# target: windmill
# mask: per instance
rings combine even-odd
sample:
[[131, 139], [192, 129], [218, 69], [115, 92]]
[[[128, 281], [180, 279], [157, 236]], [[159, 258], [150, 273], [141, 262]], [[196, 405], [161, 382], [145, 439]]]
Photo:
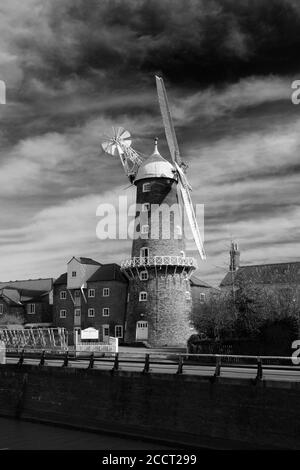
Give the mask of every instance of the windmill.
[[[206, 259], [204, 248], [191, 197], [191, 187], [185, 174], [187, 166], [180, 156], [179, 148], [173, 123], [170, 111], [165, 87], [162, 78], [156, 76], [156, 82], [159, 104], [172, 163], [177, 172], [180, 193], [185, 210], [197, 249], [202, 260]], [[105, 152], [112, 155], [119, 155], [123, 168], [131, 183], [133, 183], [139, 168], [142, 163], [141, 155], [131, 147], [131, 137], [129, 132], [121, 127], [117, 129], [113, 129], [113, 136], [106, 141], [102, 143], [102, 147]]]
[[205, 254], [190, 194], [191, 188], [185, 173], [187, 165], [182, 161], [162, 79], [156, 76], [158, 97], [171, 159], [166, 159], [159, 153], [156, 139], [153, 153], [145, 159], [131, 147], [130, 133], [122, 128], [114, 129], [113, 136], [102, 144], [102, 148], [111, 155], [119, 156], [125, 173], [136, 188], [136, 212], [131, 257], [121, 262], [121, 269], [128, 280], [128, 299], [125, 334], [125, 341], [129, 343], [141, 341], [146, 341], [148, 345], [156, 347], [165, 346], [184, 346], [191, 333], [191, 329], [189, 321], [192, 304], [190, 277], [197, 265], [195, 259], [185, 255], [185, 241], [182, 231], [182, 209], [185, 210], [200, 257], [204, 260]]

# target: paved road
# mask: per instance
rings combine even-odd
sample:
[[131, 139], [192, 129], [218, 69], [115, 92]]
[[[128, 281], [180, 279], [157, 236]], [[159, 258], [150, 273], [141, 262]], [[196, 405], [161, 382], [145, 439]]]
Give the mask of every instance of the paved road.
[[[296, 382], [300, 381], [300, 369], [291, 365], [290, 367], [272, 366], [272, 368], [268, 368], [264, 365], [263, 374], [263, 378], [270, 380], [279, 380]], [[255, 378], [257, 371], [256, 366], [251, 367], [247, 366], [222, 366], [220, 377], [245, 378]], [[140, 356], [131, 357], [127, 356], [120, 356], [119, 370], [124, 371], [133, 371], [142, 372], [144, 367], [144, 358]], [[150, 372], [155, 373], [159, 373], [176, 374], [178, 367], [177, 361], [159, 357], [156, 359], [164, 363], [158, 364], [153, 363], [154, 358], [151, 358]], [[213, 376], [215, 371], [215, 366], [211, 366], [184, 364], [183, 371], [183, 375], [209, 376]], [[94, 365], [94, 369], [111, 370], [113, 366], [113, 360], [110, 358], [105, 358], [100, 361], [95, 361]], [[82, 360], [78, 359], [69, 361], [69, 367], [80, 368], [87, 368], [89, 363], [88, 360]], [[56, 367], [61, 367], [64, 359], [46, 359], [45, 365]], [[31, 364], [38, 365], [41, 359], [29, 358], [25, 358], [25, 364]], [[17, 358], [7, 357], [7, 364], [16, 364], [19, 360]], [[136, 362], [140, 359], [140, 363]]]
[[149, 450], [170, 449], [172, 448], [160, 444], [130, 439], [103, 434], [98, 434], [81, 431], [67, 429], [46, 424], [40, 424], [5, 418], [0, 418], [0, 450], [108, 450]]

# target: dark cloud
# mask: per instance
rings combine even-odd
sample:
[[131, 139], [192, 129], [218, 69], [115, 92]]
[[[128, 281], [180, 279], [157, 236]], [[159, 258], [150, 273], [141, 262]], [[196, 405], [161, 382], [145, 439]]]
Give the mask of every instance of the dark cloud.
[[23, 51], [23, 66], [26, 76], [35, 74], [42, 80], [60, 88], [62, 80], [78, 76], [90, 78], [95, 71], [100, 73], [94, 81], [94, 86], [104, 85], [107, 78], [120, 85], [121, 81], [137, 86], [138, 82], [152, 80], [153, 73], [160, 72], [170, 81], [185, 85], [193, 83], [203, 84], [231, 81], [250, 74], [290, 73], [299, 70], [298, 62], [300, 19], [299, 10], [294, 2], [287, 0], [212, 0], [137, 0], [63, 0], [57, 0], [50, 3], [43, 13], [47, 22], [47, 34], [43, 29], [31, 34], [20, 33], [16, 40], [18, 48]]

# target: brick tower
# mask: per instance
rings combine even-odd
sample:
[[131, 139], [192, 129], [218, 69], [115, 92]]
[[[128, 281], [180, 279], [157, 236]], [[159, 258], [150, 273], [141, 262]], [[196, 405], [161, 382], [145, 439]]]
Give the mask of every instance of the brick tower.
[[177, 186], [178, 182], [178, 175], [173, 165], [163, 158], [158, 151], [156, 139], [154, 153], [141, 164], [136, 175], [134, 182], [137, 189], [136, 204], [137, 202], [135, 236], [133, 241], [131, 258], [123, 262], [121, 266], [123, 271], [129, 279], [129, 295], [126, 322], [125, 341], [129, 343], [143, 341], [154, 347], [185, 345], [191, 333], [189, 322], [189, 316], [192, 305], [189, 278], [196, 266], [193, 258], [186, 257], [182, 226], [182, 209], [179, 202]]

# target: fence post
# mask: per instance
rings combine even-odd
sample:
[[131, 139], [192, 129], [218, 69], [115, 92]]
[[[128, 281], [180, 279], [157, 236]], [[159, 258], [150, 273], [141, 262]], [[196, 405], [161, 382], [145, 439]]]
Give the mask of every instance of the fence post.
[[263, 371], [262, 362], [260, 357], [257, 357], [257, 374], [255, 380], [256, 381], [261, 381], [263, 378]]
[[183, 357], [180, 355], [179, 357], [178, 366], [176, 374], [180, 375], [181, 374], [183, 373]]
[[220, 377], [221, 371], [221, 357], [217, 355], [216, 358], [216, 366], [214, 374], [214, 377]]
[[68, 367], [69, 359], [69, 353], [67, 349], [64, 360], [62, 367]]
[[145, 357], [145, 361], [144, 368], [142, 372], [144, 374], [149, 373], [150, 367], [150, 354], [146, 354]]
[[89, 362], [88, 369], [92, 369], [94, 367], [94, 363], [95, 359], [94, 358], [94, 353], [92, 352], [90, 356], [90, 360]]
[[17, 366], [20, 367], [23, 365], [24, 361], [24, 357], [25, 353], [24, 349], [23, 349], [20, 354], [20, 356]]
[[0, 338], [0, 364], [6, 364], [6, 346], [4, 342]]
[[44, 366], [45, 364], [45, 350], [42, 351], [39, 367], [40, 366]]
[[115, 353], [114, 365], [111, 372], [113, 372], [119, 370], [119, 353]]

